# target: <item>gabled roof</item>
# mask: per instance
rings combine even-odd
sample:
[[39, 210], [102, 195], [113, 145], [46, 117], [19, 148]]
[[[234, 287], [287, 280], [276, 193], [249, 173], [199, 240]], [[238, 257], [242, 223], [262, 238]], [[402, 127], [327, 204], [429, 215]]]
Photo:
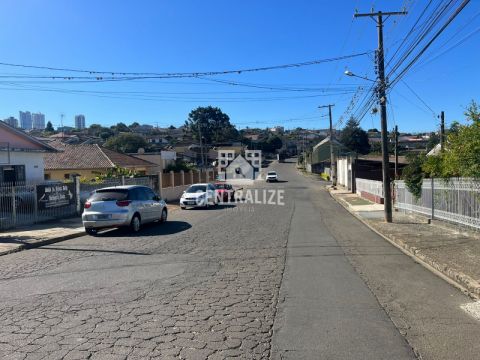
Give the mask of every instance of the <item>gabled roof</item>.
[[0, 120], [0, 143], [8, 143], [8, 147], [12, 150], [42, 151], [44, 152], [47, 151], [52, 152], [56, 151], [56, 149], [28, 134], [21, 130], [15, 128]]
[[44, 155], [45, 170], [76, 169], [108, 169], [116, 166], [126, 168], [137, 167], [152, 167], [157, 165], [147, 161], [128, 155], [120, 153], [101, 147], [96, 144], [88, 144], [72, 145], [55, 142], [55, 146], [60, 152]]

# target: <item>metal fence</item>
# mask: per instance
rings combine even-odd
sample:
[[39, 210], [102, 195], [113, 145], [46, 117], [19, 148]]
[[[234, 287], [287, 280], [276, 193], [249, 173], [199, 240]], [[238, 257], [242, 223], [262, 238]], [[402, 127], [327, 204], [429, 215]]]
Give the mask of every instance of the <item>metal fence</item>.
[[5, 229], [66, 217], [74, 215], [77, 209], [76, 205], [76, 193], [74, 183], [52, 182], [42, 182], [40, 183], [25, 183], [21, 184], [15, 183], [3, 183], [0, 187], [0, 229]]
[[381, 181], [370, 180], [358, 178], [355, 179], [356, 185], [356, 190], [359, 195], [361, 192], [365, 192], [382, 198], [383, 196], [383, 185]]
[[186, 173], [167, 173], [135, 178], [123, 177], [108, 179], [101, 181], [81, 182], [77, 177], [74, 182], [48, 181], [33, 183], [12, 184], [6, 183], [0, 183], [0, 230], [38, 223], [50, 220], [70, 217], [80, 213], [84, 204], [92, 192], [100, 188], [125, 185], [141, 185], [148, 186], [159, 192], [160, 175], [162, 180], [162, 191], [164, 198], [171, 201], [177, 199], [189, 184], [202, 181], [214, 181], [217, 172], [209, 169], [208, 173], [195, 171]]
[[464, 178], [446, 179], [424, 179], [422, 186], [422, 193], [420, 198], [416, 199], [407, 188], [404, 181], [395, 181], [395, 201], [394, 206], [405, 211], [410, 211], [426, 215], [431, 217], [448, 221], [480, 229], [480, 180]]

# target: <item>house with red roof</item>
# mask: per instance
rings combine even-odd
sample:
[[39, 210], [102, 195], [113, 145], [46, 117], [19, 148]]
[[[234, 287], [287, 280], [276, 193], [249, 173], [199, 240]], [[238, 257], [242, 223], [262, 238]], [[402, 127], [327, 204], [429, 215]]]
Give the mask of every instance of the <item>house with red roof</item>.
[[52, 180], [63, 180], [72, 178], [74, 176], [79, 176], [84, 179], [89, 180], [93, 179], [100, 175], [106, 174], [108, 171], [117, 167], [132, 170], [139, 174], [154, 174], [162, 169], [160, 166], [151, 162], [132, 156], [114, 151], [103, 147], [97, 144], [85, 144], [75, 145], [56, 142], [49, 143], [59, 151], [52, 153], [45, 154], [45, 179]]
[[17, 184], [27, 182], [35, 182], [44, 180], [44, 155], [54, 153], [58, 150], [46, 144], [21, 130], [13, 127], [0, 120], [0, 184]]

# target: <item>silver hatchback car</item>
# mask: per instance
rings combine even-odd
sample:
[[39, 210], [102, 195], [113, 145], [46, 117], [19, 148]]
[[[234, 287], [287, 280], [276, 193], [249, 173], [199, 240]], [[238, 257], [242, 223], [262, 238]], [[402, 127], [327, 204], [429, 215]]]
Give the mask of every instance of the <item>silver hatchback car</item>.
[[90, 195], [84, 206], [84, 210], [82, 216], [82, 221], [86, 232], [91, 235], [96, 235], [98, 230], [107, 228], [118, 227], [130, 227], [133, 232], [139, 232], [141, 224], [155, 221], [164, 222], [167, 220], [168, 211], [165, 201], [160, 198], [153, 190], [145, 186], [130, 185], [132, 186], [121, 186], [98, 189]]

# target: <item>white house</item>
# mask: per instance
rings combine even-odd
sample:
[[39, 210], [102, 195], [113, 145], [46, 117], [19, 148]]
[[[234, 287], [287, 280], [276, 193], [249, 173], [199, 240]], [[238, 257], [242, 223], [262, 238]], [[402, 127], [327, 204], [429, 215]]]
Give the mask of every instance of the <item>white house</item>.
[[44, 153], [49, 152], [56, 152], [56, 149], [48, 145], [20, 130], [0, 121], [0, 183], [34, 182], [44, 180]]

